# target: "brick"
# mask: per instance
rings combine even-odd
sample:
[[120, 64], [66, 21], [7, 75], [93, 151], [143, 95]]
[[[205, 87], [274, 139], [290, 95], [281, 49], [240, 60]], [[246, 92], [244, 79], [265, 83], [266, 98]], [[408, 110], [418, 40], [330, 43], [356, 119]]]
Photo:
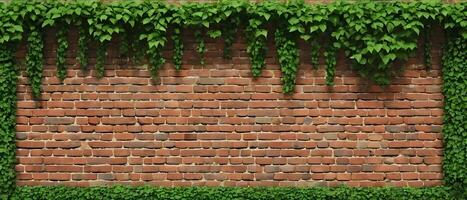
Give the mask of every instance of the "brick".
[[[160, 186], [308, 186], [312, 185], [333, 186], [344, 184], [351, 186], [431, 186], [442, 185], [442, 129], [443, 103], [441, 71], [437, 65], [429, 71], [424, 70], [420, 59], [410, 58], [405, 71], [385, 87], [366, 83], [355, 71], [345, 67], [336, 68], [335, 86], [325, 86], [325, 70], [315, 70], [306, 63], [310, 56], [304, 53], [297, 79], [296, 93], [289, 95], [282, 94], [281, 72], [273, 51], [267, 56], [267, 66], [259, 78], [252, 78], [245, 41], [241, 37], [234, 45], [232, 62], [221, 59], [222, 42], [207, 39], [206, 65], [200, 67], [197, 52], [186, 50], [181, 71], [168, 66], [160, 70], [157, 80], [151, 79], [149, 70], [121, 60], [117, 54], [118, 42], [110, 42], [105, 78], [98, 79], [81, 71], [74, 58], [69, 58], [68, 76], [63, 85], [56, 77], [54, 50], [46, 47], [42, 101], [32, 101], [26, 76], [22, 73], [19, 78], [16, 128], [18, 185], [57, 185], [82, 186], [116, 184], [142, 185], [146, 182]], [[76, 48], [76, 31], [72, 30], [70, 47]], [[186, 46], [195, 46], [192, 35], [187, 32]], [[345, 63], [344, 56], [339, 56], [338, 63]], [[440, 51], [436, 40], [433, 51]], [[269, 48], [274, 49], [273, 43], [268, 43]], [[171, 53], [164, 50], [164, 57]], [[300, 42], [299, 47], [307, 46]]]

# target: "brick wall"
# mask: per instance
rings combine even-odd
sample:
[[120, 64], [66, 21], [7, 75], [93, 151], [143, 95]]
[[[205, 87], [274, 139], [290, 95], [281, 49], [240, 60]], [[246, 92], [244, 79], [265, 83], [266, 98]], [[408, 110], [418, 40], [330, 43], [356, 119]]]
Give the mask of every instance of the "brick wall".
[[[160, 73], [160, 79], [152, 81], [145, 66], [134, 66], [116, 57], [118, 47], [109, 48], [105, 77], [97, 81], [93, 76], [94, 72], [82, 73], [76, 63], [76, 35], [72, 35], [69, 55], [68, 76], [63, 85], [57, 80], [54, 54], [55, 44], [50, 36], [47, 41], [42, 101], [32, 101], [26, 74], [22, 72], [18, 89], [17, 133], [18, 185], [72, 185], [85, 186], [121, 183], [134, 185], [149, 184], [167, 186], [209, 185], [238, 186], [301, 186], [322, 185], [333, 186], [343, 184], [355, 186], [429, 186], [442, 184], [442, 142], [441, 137], [443, 97], [441, 93], [440, 51], [442, 37], [435, 38], [433, 51], [434, 65], [432, 70], [425, 70], [422, 64], [421, 49], [409, 62], [395, 64], [401, 70], [390, 86], [383, 88], [372, 84], [351, 70], [343, 55], [339, 56], [335, 86], [329, 87], [324, 84], [324, 63], [316, 71], [309, 65], [308, 46], [301, 43], [301, 63], [296, 93], [289, 95], [281, 94], [280, 73], [271, 39], [267, 67], [260, 78], [252, 80], [243, 38], [239, 38], [235, 44], [233, 61], [222, 60], [222, 40], [208, 40], [205, 66], [199, 66], [193, 37], [188, 35], [185, 40], [185, 52], [183, 69], [177, 73], [169, 62]], [[21, 58], [24, 53], [24, 46], [18, 53]]]

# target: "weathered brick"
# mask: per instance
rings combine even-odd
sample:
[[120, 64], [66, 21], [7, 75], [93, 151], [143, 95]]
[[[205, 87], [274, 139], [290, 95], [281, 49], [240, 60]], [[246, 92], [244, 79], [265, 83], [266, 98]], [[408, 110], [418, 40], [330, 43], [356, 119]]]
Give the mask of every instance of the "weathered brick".
[[[441, 73], [438, 64], [428, 71], [416, 66], [423, 66], [420, 59], [410, 58], [405, 70], [387, 88], [368, 83], [354, 71], [340, 65], [336, 69], [335, 86], [325, 86], [325, 70], [313, 70], [307, 61], [310, 55], [303, 53], [297, 81], [296, 92], [290, 96], [282, 94], [280, 66], [272, 52], [267, 59], [267, 67], [259, 78], [252, 78], [244, 39], [240, 38], [234, 45], [234, 59], [225, 62], [221, 57], [222, 43], [207, 39], [206, 65], [200, 67], [197, 53], [186, 48], [182, 69], [177, 71], [170, 67], [161, 68], [158, 80], [152, 80], [148, 70], [139, 66], [123, 67], [118, 64], [120, 57], [112, 49], [118, 49], [118, 43], [111, 42], [108, 57], [112, 62], [106, 63], [105, 77], [98, 79], [81, 71], [78, 66], [68, 65], [68, 76], [62, 85], [56, 77], [54, 51], [46, 47], [46, 61], [43, 83], [43, 98], [41, 102], [32, 101], [26, 77], [20, 76], [18, 88], [17, 135], [18, 185], [59, 185], [85, 186], [121, 183], [126, 184], [142, 184], [146, 182], [162, 186], [216, 185], [233, 186], [305, 186], [314, 185], [335, 186], [343, 183], [352, 186], [429, 186], [442, 184], [442, 134], [443, 96], [441, 92]], [[72, 32], [71, 47], [76, 47], [76, 33]], [[195, 46], [195, 41], [191, 38], [185, 41], [188, 47]], [[441, 45], [435, 42], [433, 46], [435, 53]], [[339, 56], [338, 63], [344, 63], [343, 56]], [[188, 31], [185, 37], [193, 37]], [[68, 63], [76, 61], [72, 57]]]

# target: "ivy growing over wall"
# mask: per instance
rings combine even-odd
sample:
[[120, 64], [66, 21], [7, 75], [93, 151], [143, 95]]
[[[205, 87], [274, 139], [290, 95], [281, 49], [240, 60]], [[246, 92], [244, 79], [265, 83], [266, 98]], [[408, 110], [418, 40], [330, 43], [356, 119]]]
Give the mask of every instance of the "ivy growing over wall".
[[445, 98], [443, 134], [444, 138], [444, 160], [443, 169], [445, 173], [445, 177], [446, 183], [456, 186], [461, 192], [466, 190], [467, 182], [467, 121], [467, 47], [467, 39], [460, 37], [449, 39], [444, 53], [443, 60], [443, 91]]
[[252, 200], [269, 200], [273, 199], [288, 200], [304, 200], [308, 199], [317, 200], [402, 200], [453, 200], [457, 198], [451, 195], [450, 188], [446, 187], [416, 188], [372, 187], [374, 188], [326, 187], [314, 187], [310, 188], [296, 187], [227, 187], [173, 187], [169, 188], [146, 186], [132, 187], [124, 186], [102, 187], [59, 187], [61, 186], [49, 187], [44, 186], [42, 187], [19, 187], [11, 199], [14, 200], [21, 200], [25, 199], [38, 200], [58, 199], [63, 200], [92, 200], [97, 198], [104, 200], [122, 199], [129, 200], [141, 200], [139, 199], [152, 200], [160, 199], [175, 200], [187, 199], [194, 200], [229, 200], [233, 199]]
[[102, 2], [95, 0], [57, 1], [13, 0], [9, 3], [0, 3], [0, 67], [1, 78], [1, 136], [0, 187], [3, 195], [14, 188], [14, 128], [16, 69], [14, 62], [12, 48], [22, 40], [27, 44], [26, 69], [30, 81], [32, 94], [36, 99], [40, 99], [43, 64], [43, 35], [47, 29], [57, 30], [57, 76], [62, 80], [66, 78], [66, 54], [68, 46], [67, 35], [71, 26], [79, 30], [77, 60], [83, 71], [89, 69], [89, 45], [97, 44], [95, 74], [98, 78], [104, 75], [104, 65], [108, 43], [114, 38], [119, 38], [121, 54], [136, 60], [145, 56], [149, 62], [149, 69], [153, 77], [157, 77], [159, 71], [166, 61], [162, 55], [170, 38], [174, 45], [172, 60], [177, 70], [181, 68], [184, 47], [181, 33], [192, 33], [198, 43], [196, 49], [200, 57], [200, 64], [204, 64], [205, 42], [206, 36], [223, 39], [225, 46], [223, 55], [228, 60], [232, 55], [232, 45], [239, 30], [243, 30], [247, 43], [246, 50], [250, 58], [252, 76], [259, 77], [266, 65], [267, 41], [274, 41], [282, 74], [283, 92], [290, 93], [294, 91], [299, 64], [299, 52], [297, 41], [303, 40], [310, 45], [311, 64], [318, 69], [320, 52], [324, 51], [326, 78], [326, 85], [333, 85], [337, 54], [341, 49], [350, 61], [354, 69], [363, 76], [381, 85], [389, 84], [394, 72], [393, 62], [397, 60], [404, 60], [414, 53], [421, 35], [425, 37], [424, 54], [427, 69], [431, 66], [431, 54], [430, 34], [432, 26], [439, 24], [450, 33], [444, 63], [446, 107], [445, 129], [446, 157], [444, 164], [447, 184], [466, 187], [465, 156], [467, 139], [465, 128], [466, 83], [465, 76], [465, 42], [467, 35], [466, 2], [449, 4], [438, 1], [394, 2], [383, 2], [363, 1], [356, 3], [339, 2], [326, 4], [307, 4], [299, 0], [283, 2], [269, 1], [254, 3], [243, 0], [222, 0], [216, 3], [190, 3], [179, 5], [168, 4], [163, 2], [146, 0]]
[[13, 190], [15, 186], [15, 170], [14, 168], [16, 159], [15, 156], [16, 115], [16, 93], [17, 77], [18, 71], [13, 59], [14, 52], [11, 50], [15, 48], [11, 44], [7, 45], [5, 44], [0, 47], [0, 158], [0, 199], [5, 199], [7, 194]]

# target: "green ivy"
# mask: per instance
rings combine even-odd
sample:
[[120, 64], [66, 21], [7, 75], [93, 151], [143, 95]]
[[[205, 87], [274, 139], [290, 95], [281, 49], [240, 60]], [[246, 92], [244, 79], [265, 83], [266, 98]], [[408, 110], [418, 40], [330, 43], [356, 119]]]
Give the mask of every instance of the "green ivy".
[[206, 51], [204, 36], [204, 32], [200, 30], [196, 30], [194, 34], [195, 39], [198, 44], [196, 50], [200, 57], [200, 64], [204, 66], [205, 60], [204, 54]]
[[310, 51], [311, 63], [315, 70], [316, 69], [317, 69], [319, 65], [320, 47], [319, 42], [315, 41], [311, 43]]
[[98, 44], [97, 51], [96, 64], [95, 68], [96, 72], [96, 77], [100, 79], [101, 78], [104, 76], [105, 72], [104, 66], [105, 60], [107, 53], [107, 42], [102, 42]]
[[253, 77], [260, 77], [262, 70], [266, 66], [265, 59], [267, 52], [267, 43], [268, 31], [266, 25], [271, 16], [271, 15], [267, 8], [268, 2], [264, 3], [262, 3], [250, 5], [247, 9], [248, 22], [245, 29], [245, 35], [247, 42], [247, 53], [249, 54], [251, 65], [251, 70]]
[[280, 65], [282, 74], [281, 79], [283, 86], [282, 88], [284, 93], [292, 93], [295, 89], [296, 74], [297, 74], [299, 62], [298, 54], [298, 50], [296, 45], [295, 38], [291, 34], [287, 34], [287, 30], [278, 28], [275, 33], [275, 41], [278, 54], [279, 63]]
[[183, 44], [182, 37], [182, 33], [181, 28], [177, 27], [178, 28], [174, 28], [172, 38], [174, 45], [173, 61], [174, 63], [175, 68], [177, 71], [181, 69], [182, 64], [183, 52], [184, 45]]
[[443, 169], [446, 183], [457, 187], [460, 191], [464, 191], [467, 198], [467, 195], [467, 145], [467, 72], [467, 38], [455, 37], [450, 39], [445, 49], [443, 60], [443, 92], [445, 97], [443, 134], [444, 140], [444, 160]]
[[33, 97], [37, 99], [41, 98], [41, 91], [42, 91], [41, 87], [43, 75], [42, 76], [43, 68], [43, 40], [42, 31], [35, 27], [31, 27], [29, 34], [27, 38], [28, 45], [26, 57], [26, 71], [28, 75]]
[[307, 199], [320, 200], [422, 200], [453, 200], [457, 198], [451, 194], [450, 188], [446, 187], [416, 188], [402, 188], [384, 187], [362, 188], [338, 187], [334, 188], [330, 187], [313, 187], [309, 188], [291, 187], [193, 187], [173, 187], [169, 188], [148, 186], [131, 187], [127, 186], [99, 187], [64, 187], [60, 186], [50, 187], [43, 186], [41, 187], [19, 187], [12, 197], [11, 200], [46, 200], [50, 199], [71, 200], [84, 200], [99, 199], [103, 200], [120, 199], [132, 200], [141, 199], [153, 200], [158, 199], [179, 200], [183, 199], [198, 200], [229, 200], [233, 199], [242, 200], [269, 200], [273, 199], [282, 200], [303, 200]]
[[15, 153], [16, 147], [15, 143], [16, 125], [16, 100], [17, 102], [16, 93], [17, 79], [18, 72], [14, 62], [14, 48], [10, 45], [4, 44], [0, 46], [0, 158], [0, 199], [6, 199], [7, 195], [15, 189], [15, 166], [16, 162]]
[[[174, 5], [158, 1], [142, 0], [114, 1], [110, 3], [103, 3], [99, 0], [51, 1], [29, 0], [13, 0], [8, 3], [0, 2], [0, 54], [1, 73], [11, 76], [2, 76], [0, 80], [11, 84], [2, 84], [2, 120], [1, 133], [2, 139], [0, 153], [6, 157], [0, 163], [2, 195], [13, 187], [12, 178], [14, 174], [11, 169], [14, 157], [14, 148], [10, 118], [14, 118], [14, 106], [9, 105], [15, 100], [13, 89], [16, 83], [12, 72], [16, 72], [10, 47], [24, 39], [27, 43], [26, 70], [29, 77], [34, 98], [40, 98], [43, 63], [44, 42], [42, 35], [47, 28], [57, 29], [57, 75], [61, 80], [66, 77], [65, 61], [68, 44], [66, 38], [69, 27], [76, 26], [79, 31], [77, 61], [83, 70], [88, 70], [89, 46], [92, 42], [97, 44], [96, 76], [102, 77], [104, 73], [104, 64], [108, 43], [115, 37], [121, 38], [121, 53], [139, 60], [146, 56], [149, 63], [149, 69], [153, 77], [157, 77], [159, 71], [166, 62], [162, 54], [166, 47], [169, 29], [173, 31], [174, 53], [172, 58], [176, 69], [181, 69], [184, 46], [182, 38], [183, 29], [194, 32], [201, 63], [204, 65], [205, 37], [217, 38], [224, 37], [224, 58], [230, 58], [232, 46], [238, 29], [243, 26], [247, 45], [246, 50], [250, 58], [252, 75], [257, 78], [266, 65], [268, 32], [274, 30], [274, 40], [282, 73], [283, 93], [289, 93], [294, 90], [299, 62], [299, 50], [296, 43], [301, 40], [310, 45], [311, 63], [316, 69], [319, 63], [319, 50], [323, 48], [326, 65], [326, 84], [332, 86], [335, 74], [337, 52], [343, 50], [352, 63], [353, 68], [363, 76], [381, 85], [389, 84], [394, 72], [393, 62], [397, 60], [405, 60], [414, 53], [420, 36], [425, 37], [424, 48], [425, 66], [431, 66], [431, 26], [441, 25], [447, 33], [449, 40], [443, 61], [444, 83], [444, 92], [446, 97], [445, 138], [446, 147], [444, 169], [446, 184], [466, 187], [465, 157], [467, 137], [465, 131], [465, 76], [465, 45], [467, 37], [466, 8], [467, 2], [453, 3], [443, 3], [439, 1], [415, 1], [411, 2], [377, 1], [338, 2], [325, 4], [307, 4], [300, 0], [293, 0], [285, 2], [273, 1], [250, 2], [245, 0], [221, 0], [215, 3], [187, 3], [180, 5]], [[23, 190], [36, 191], [28, 188]]]
[[424, 49], [424, 64], [427, 70], [432, 68], [432, 61], [431, 50], [432, 46], [431, 29], [431, 25], [426, 25], [425, 29], [424, 30], [424, 41], [423, 45]]
[[57, 77], [62, 81], [66, 78], [67, 72], [65, 64], [66, 64], [66, 54], [68, 47], [69, 47], [67, 38], [68, 30], [69, 29], [63, 28], [62, 28], [58, 30], [56, 35], [57, 39], [56, 61], [57, 71]]
[[335, 69], [337, 62], [336, 58], [337, 50], [332, 44], [327, 46], [325, 53], [324, 51], [324, 55], [326, 62], [326, 85], [331, 86], [335, 85], [334, 84]]
[[89, 66], [88, 56], [89, 54], [89, 38], [88, 33], [84, 27], [83, 25], [79, 30], [78, 45], [77, 60], [79, 64], [81, 69], [84, 71], [88, 70]]

